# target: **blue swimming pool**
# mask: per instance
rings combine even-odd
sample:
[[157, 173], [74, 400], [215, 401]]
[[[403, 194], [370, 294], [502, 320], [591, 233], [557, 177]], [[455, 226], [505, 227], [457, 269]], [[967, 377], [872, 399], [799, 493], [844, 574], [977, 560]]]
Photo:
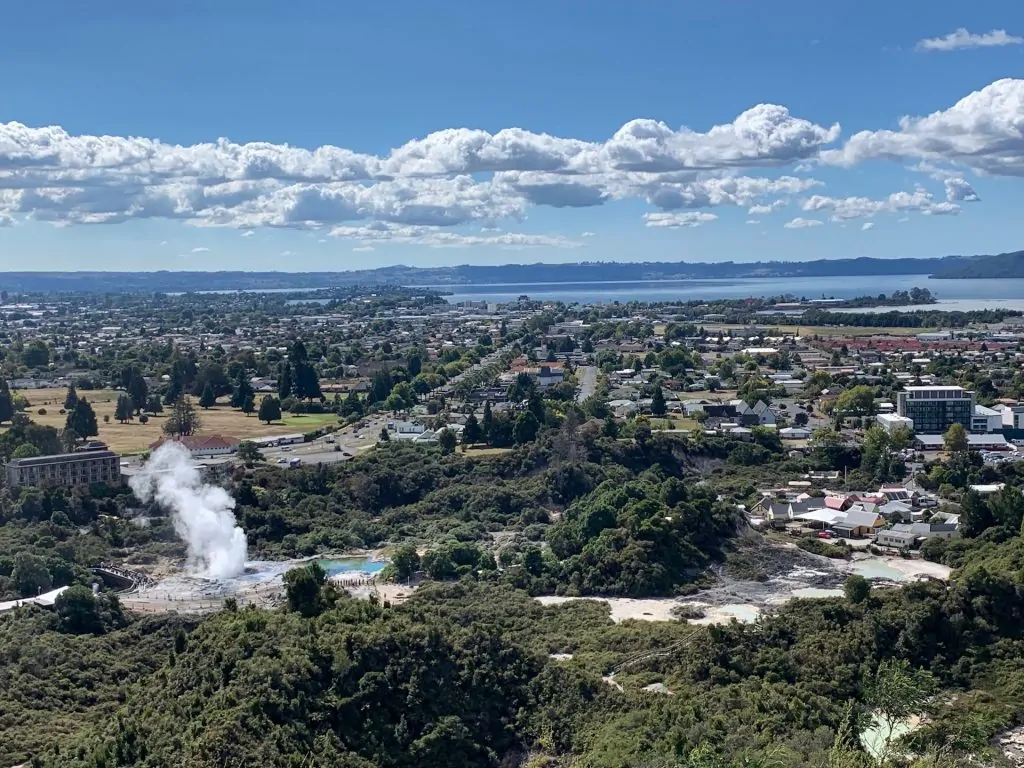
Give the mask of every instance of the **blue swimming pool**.
[[380, 572], [388, 563], [383, 560], [378, 560], [367, 557], [345, 557], [332, 559], [320, 559], [316, 561], [330, 577], [348, 573], [367, 573], [372, 574]]

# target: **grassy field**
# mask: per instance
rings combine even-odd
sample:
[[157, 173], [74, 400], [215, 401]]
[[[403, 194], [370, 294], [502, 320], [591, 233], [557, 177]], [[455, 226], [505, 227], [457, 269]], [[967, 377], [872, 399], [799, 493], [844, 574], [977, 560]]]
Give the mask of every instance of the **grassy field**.
[[[209, 409], [200, 409], [202, 424], [199, 435], [221, 434], [241, 439], [306, 432], [327, 424], [337, 424], [337, 417], [333, 414], [285, 415], [283, 420], [268, 425], [261, 422], [253, 415], [248, 417], [226, 404], [227, 398], [222, 398], [223, 403]], [[98, 439], [107, 443], [111, 449], [123, 454], [136, 453], [148, 450], [150, 445], [161, 437], [164, 415], [153, 416], [145, 426], [136, 420], [127, 424], [120, 424], [113, 419], [118, 392], [111, 390], [80, 391], [92, 405], [97, 416], [99, 431]], [[60, 429], [64, 427], [66, 416], [59, 413], [66, 394], [64, 390], [34, 390], [22, 392], [32, 405], [28, 412], [34, 422]], [[45, 408], [47, 412], [44, 416], [38, 413], [39, 408]], [[110, 423], [104, 423], [104, 415], [109, 415]]]

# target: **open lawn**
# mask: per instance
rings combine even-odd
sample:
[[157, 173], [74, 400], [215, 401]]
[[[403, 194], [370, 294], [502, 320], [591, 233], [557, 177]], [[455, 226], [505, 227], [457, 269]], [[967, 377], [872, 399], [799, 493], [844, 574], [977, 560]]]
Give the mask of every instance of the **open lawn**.
[[[202, 425], [198, 435], [221, 434], [241, 439], [306, 432], [325, 425], [338, 423], [335, 414], [285, 415], [284, 420], [268, 424], [258, 421], [255, 415], [249, 416], [229, 407], [223, 397], [223, 403], [209, 409], [199, 409]], [[152, 416], [147, 424], [141, 424], [137, 419], [127, 424], [120, 424], [113, 419], [118, 392], [110, 390], [79, 391], [92, 405], [97, 417], [99, 432], [98, 438], [108, 444], [112, 450], [123, 454], [138, 453], [148, 450], [150, 445], [161, 437], [165, 415]], [[59, 414], [66, 394], [65, 390], [33, 390], [22, 392], [32, 405], [27, 411], [34, 422], [63, 429], [67, 416]], [[110, 423], [104, 423], [104, 414], [110, 417]], [[40, 408], [46, 409], [46, 415], [38, 414]]]
[[469, 447], [463, 454], [468, 458], [482, 458], [500, 456], [511, 452], [513, 448], [493, 447], [478, 447], [474, 445]]

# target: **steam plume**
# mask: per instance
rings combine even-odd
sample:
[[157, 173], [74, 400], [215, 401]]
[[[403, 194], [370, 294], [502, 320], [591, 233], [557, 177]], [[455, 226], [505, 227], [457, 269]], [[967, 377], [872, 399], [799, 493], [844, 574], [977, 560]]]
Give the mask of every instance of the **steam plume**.
[[192, 466], [188, 450], [177, 442], [167, 442], [155, 450], [140, 472], [129, 483], [136, 496], [144, 502], [155, 501], [170, 511], [175, 532], [186, 542], [188, 550], [188, 568], [190, 572], [211, 578], [228, 578], [244, 573], [247, 551], [247, 541], [243, 530], [237, 525], [232, 511], [236, 502], [223, 488], [203, 483], [198, 470]]

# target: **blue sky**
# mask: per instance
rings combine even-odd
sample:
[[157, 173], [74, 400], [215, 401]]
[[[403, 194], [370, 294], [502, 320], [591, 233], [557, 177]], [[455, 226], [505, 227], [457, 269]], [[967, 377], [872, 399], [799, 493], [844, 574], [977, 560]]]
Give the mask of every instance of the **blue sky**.
[[1024, 4], [1009, 1], [809, 3], [565, 0], [503, 4], [462, 1], [342, 3], [314, 0], [147, 3], [59, 1], [6, 8], [0, 63], [0, 262], [4, 269], [349, 269], [400, 263], [420, 265], [589, 260], [752, 260], [995, 252], [1024, 248], [1018, 223], [1024, 197], [1024, 79], [1024, 25]]

